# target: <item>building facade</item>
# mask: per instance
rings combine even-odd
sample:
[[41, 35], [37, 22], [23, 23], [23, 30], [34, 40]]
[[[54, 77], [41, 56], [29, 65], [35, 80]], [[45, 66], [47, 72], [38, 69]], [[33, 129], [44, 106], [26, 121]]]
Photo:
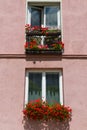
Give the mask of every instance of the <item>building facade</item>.
[[[87, 89], [85, 85], [87, 84], [87, 43], [86, 45], [87, 39], [87, 21], [86, 17], [87, 13], [87, 1], [85, 0], [82, 1], [78, 0], [77, 1], [73, 0], [53, 0], [55, 1], [49, 0], [20, 0], [18, 1], [14, 0], [10, 0], [6, 1], [0, 0], [0, 17], [1, 21], [0, 38], [0, 45], [1, 43], [0, 50], [0, 129], [3, 130], [47, 130], [79, 130], [87, 130], [87, 124], [86, 122], [87, 118], [87, 104], [85, 100], [87, 99], [87, 95], [86, 93]], [[46, 124], [46, 122], [40, 124], [40, 122], [30, 122], [29, 126], [24, 126], [23, 119], [23, 115], [22, 111], [26, 103], [30, 100], [35, 99], [41, 97], [44, 101], [47, 100], [50, 102], [55, 100], [62, 104], [72, 107], [72, 119], [67, 126], [61, 125], [56, 124], [55, 122]], [[26, 42], [26, 38], [25, 25], [28, 24], [34, 27], [34, 25], [51, 28], [53, 31], [56, 27], [60, 30], [59, 37], [64, 44], [64, 51], [60, 53], [54, 52], [46, 52], [35, 53], [31, 51], [26, 52], [27, 48], [23, 47]], [[46, 38], [45, 33], [43, 37], [40, 33], [41, 40], [41, 45], [44, 46], [44, 39]], [[41, 87], [38, 88], [34, 88], [34, 83]], [[53, 85], [56, 87], [54, 91]], [[31, 87], [33, 83], [33, 88]], [[53, 97], [53, 92], [55, 93]], [[56, 89], [57, 84], [58, 88]], [[35, 37], [38, 38], [38, 36]]]

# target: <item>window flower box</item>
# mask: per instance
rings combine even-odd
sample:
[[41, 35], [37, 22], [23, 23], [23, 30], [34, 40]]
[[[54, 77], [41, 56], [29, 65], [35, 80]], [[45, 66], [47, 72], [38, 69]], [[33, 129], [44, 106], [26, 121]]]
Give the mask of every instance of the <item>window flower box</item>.
[[26, 39], [25, 46], [24, 44], [25, 49], [25, 53], [28, 54], [62, 54], [64, 50], [64, 44], [61, 40], [61, 31], [59, 29], [53, 30], [49, 30], [48, 28], [36, 27], [38, 26], [32, 27], [28, 24], [26, 26], [25, 24]]
[[55, 50], [36, 50], [26, 49], [25, 52], [26, 50], [26, 54], [56, 54], [61, 55], [63, 52], [63, 50], [57, 50], [59, 51]]
[[29, 119], [36, 120], [40, 120], [44, 121], [44, 120], [48, 121], [49, 120], [53, 120], [61, 122], [66, 121], [70, 121], [71, 119], [71, 113], [72, 111], [70, 107], [67, 107], [63, 105], [61, 105], [57, 103], [56, 103], [52, 105], [50, 105], [46, 102], [44, 102], [39, 99], [38, 100], [32, 101], [31, 101], [28, 103], [23, 111], [24, 116], [24, 120]]

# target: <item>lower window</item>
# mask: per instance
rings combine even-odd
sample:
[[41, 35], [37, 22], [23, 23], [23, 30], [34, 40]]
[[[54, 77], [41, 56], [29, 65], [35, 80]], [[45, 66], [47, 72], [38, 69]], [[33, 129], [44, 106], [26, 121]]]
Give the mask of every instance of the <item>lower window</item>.
[[60, 70], [58, 71], [27, 71], [26, 74], [26, 83], [25, 98], [25, 104], [26, 104], [31, 100], [39, 99], [39, 98], [43, 100], [43, 101], [47, 101], [50, 105], [51, 104], [55, 102], [59, 102], [57, 103], [63, 104], [63, 98], [62, 83], [62, 71]]

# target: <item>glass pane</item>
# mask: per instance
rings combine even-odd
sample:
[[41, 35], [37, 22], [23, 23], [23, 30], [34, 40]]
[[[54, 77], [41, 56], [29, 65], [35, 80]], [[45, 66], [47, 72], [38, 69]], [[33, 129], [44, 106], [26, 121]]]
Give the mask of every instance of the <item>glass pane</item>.
[[49, 104], [51, 104], [55, 102], [59, 102], [60, 101], [59, 96], [59, 74], [57, 73], [46, 73], [46, 98]]
[[53, 27], [57, 27], [58, 26], [57, 23], [57, 16], [58, 8], [56, 7], [46, 7], [46, 26], [51, 27], [52, 26]]
[[41, 99], [41, 94], [42, 94], [41, 90], [42, 78], [42, 74], [40, 73], [29, 73], [29, 88], [28, 97], [28, 101], [33, 100], [35, 100], [39, 98]]
[[31, 8], [31, 26], [41, 26], [41, 10], [36, 8]]

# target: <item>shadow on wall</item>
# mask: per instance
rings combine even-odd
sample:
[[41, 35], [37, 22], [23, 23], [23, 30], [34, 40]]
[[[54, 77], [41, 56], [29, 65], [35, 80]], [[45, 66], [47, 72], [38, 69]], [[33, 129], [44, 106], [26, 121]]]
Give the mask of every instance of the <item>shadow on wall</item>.
[[49, 121], [42, 121], [44, 122], [39, 121], [29, 120], [25, 122], [24, 125], [24, 130], [69, 130], [69, 122], [65, 121], [67, 122], [63, 122]]

